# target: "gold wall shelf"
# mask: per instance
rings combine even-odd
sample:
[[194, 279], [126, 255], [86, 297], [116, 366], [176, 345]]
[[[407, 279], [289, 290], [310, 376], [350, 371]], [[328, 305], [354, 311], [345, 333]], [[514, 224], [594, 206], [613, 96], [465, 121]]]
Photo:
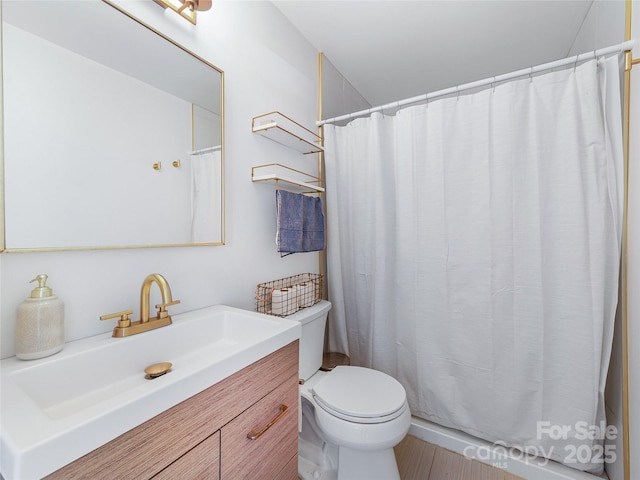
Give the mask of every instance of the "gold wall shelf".
[[262, 135], [276, 142], [298, 151], [304, 154], [310, 154], [324, 151], [323, 150], [319, 136], [288, 117], [277, 111], [253, 117], [252, 122], [252, 132]]
[[324, 187], [319, 186], [320, 180], [319, 178], [309, 174], [277, 163], [269, 164], [252, 167], [252, 182], [271, 181], [276, 181], [276, 188], [279, 188], [279, 182], [283, 182], [287, 185], [297, 187], [296, 189], [300, 189], [307, 192], [320, 193], [325, 191]]

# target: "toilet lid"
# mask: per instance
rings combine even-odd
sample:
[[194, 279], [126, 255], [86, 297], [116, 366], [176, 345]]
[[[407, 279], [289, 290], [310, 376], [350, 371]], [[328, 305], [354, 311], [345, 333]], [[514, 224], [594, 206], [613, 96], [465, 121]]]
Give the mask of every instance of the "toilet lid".
[[322, 408], [338, 417], [352, 421], [366, 423], [387, 421], [397, 417], [403, 412], [406, 401], [406, 393], [403, 386], [396, 380], [383, 372], [361, 367], [347, 366], [338, 366], [313, 387], [313, 394], [316, 401]]

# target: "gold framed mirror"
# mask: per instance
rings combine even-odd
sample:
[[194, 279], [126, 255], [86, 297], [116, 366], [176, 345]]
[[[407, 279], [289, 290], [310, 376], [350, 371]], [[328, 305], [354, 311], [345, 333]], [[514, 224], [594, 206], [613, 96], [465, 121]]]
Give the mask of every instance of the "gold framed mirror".
[[105, 0], [70, 2], [62, 0], [2, 1], [3, 112], [4, 116], [4, 250], [9, 252], [224, 244], [224, 72]]

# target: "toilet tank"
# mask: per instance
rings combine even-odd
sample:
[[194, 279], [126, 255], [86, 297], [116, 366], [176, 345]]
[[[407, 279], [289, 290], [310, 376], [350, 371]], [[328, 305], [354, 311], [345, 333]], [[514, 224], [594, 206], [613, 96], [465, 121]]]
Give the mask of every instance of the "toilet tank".
[[300, 322], [302, 329], [299, 348], [299, 375], [301, 379], [307, 380], [320, 369], [323, 359], [323, 350], [325, 333], [325, 329], [328, 313], [331, 308], [331, 303], [322, 299], [321, 301], [312, 306], [304, 308], [286, 318]]

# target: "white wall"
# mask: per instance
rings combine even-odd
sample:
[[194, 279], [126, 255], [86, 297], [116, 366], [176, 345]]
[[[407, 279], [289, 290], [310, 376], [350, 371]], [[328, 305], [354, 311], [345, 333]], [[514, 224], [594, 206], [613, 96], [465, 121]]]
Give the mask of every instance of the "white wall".
[[[317, 52], [284, 18], [270, 2], [216, 0], [211, 10], [200, 14], [196, 27], [152, 2], [117, 0], [119, 4], [148, 24], [225, 71], [226, 185], [226, 246], [24, 253], [5, 253], [0, 255], [0, 356], [4, 358], [14, 354], [13, 342], [16, 306], [29, 294], [32, 286], [27, 283], [39, 273], [47, 273], [54, 292], [64, 300], [66, 307], [66, 340], [72, 340], [112, 330], [114, 322], [100, 322], [99, 315], [132, 308], [138, 318], [140, 285], [145, 276], [153, 272], [163, 273], [170, 283], [174, 298], [183, 302], [170, 310], [174, 314], [213, 304], [223, 303], [249, 309], [254, 309], [254, 291], [256, 283], [304, 272], [318, 272], [318, 253], [296, 254], [281, 258], [274, 247], [275, 229], [274, 189], [272, 185], [251, 182], [251, 166], [275, 161], [314, 172], [317, 157], [306, 157], [251, 132], [251, 117], [277, 109], [313, 130], [317, 114]], [[148, 209], [154, 209], [154, 201], [149, 199]], [[51, 212], [62, 217], [65, 212]]]
[[336, 68], [326, 56], [322, 54], [322, 118], [327, 119], [355, 112], [373, 107], [364, 98]]
[[585, 18], [570, 50], [568, 56], [585, 53], [597, 49], [615, 45], [624, 41], [625, 11], [625, 0], [595, 0], [592, 4], [590, 10]]

